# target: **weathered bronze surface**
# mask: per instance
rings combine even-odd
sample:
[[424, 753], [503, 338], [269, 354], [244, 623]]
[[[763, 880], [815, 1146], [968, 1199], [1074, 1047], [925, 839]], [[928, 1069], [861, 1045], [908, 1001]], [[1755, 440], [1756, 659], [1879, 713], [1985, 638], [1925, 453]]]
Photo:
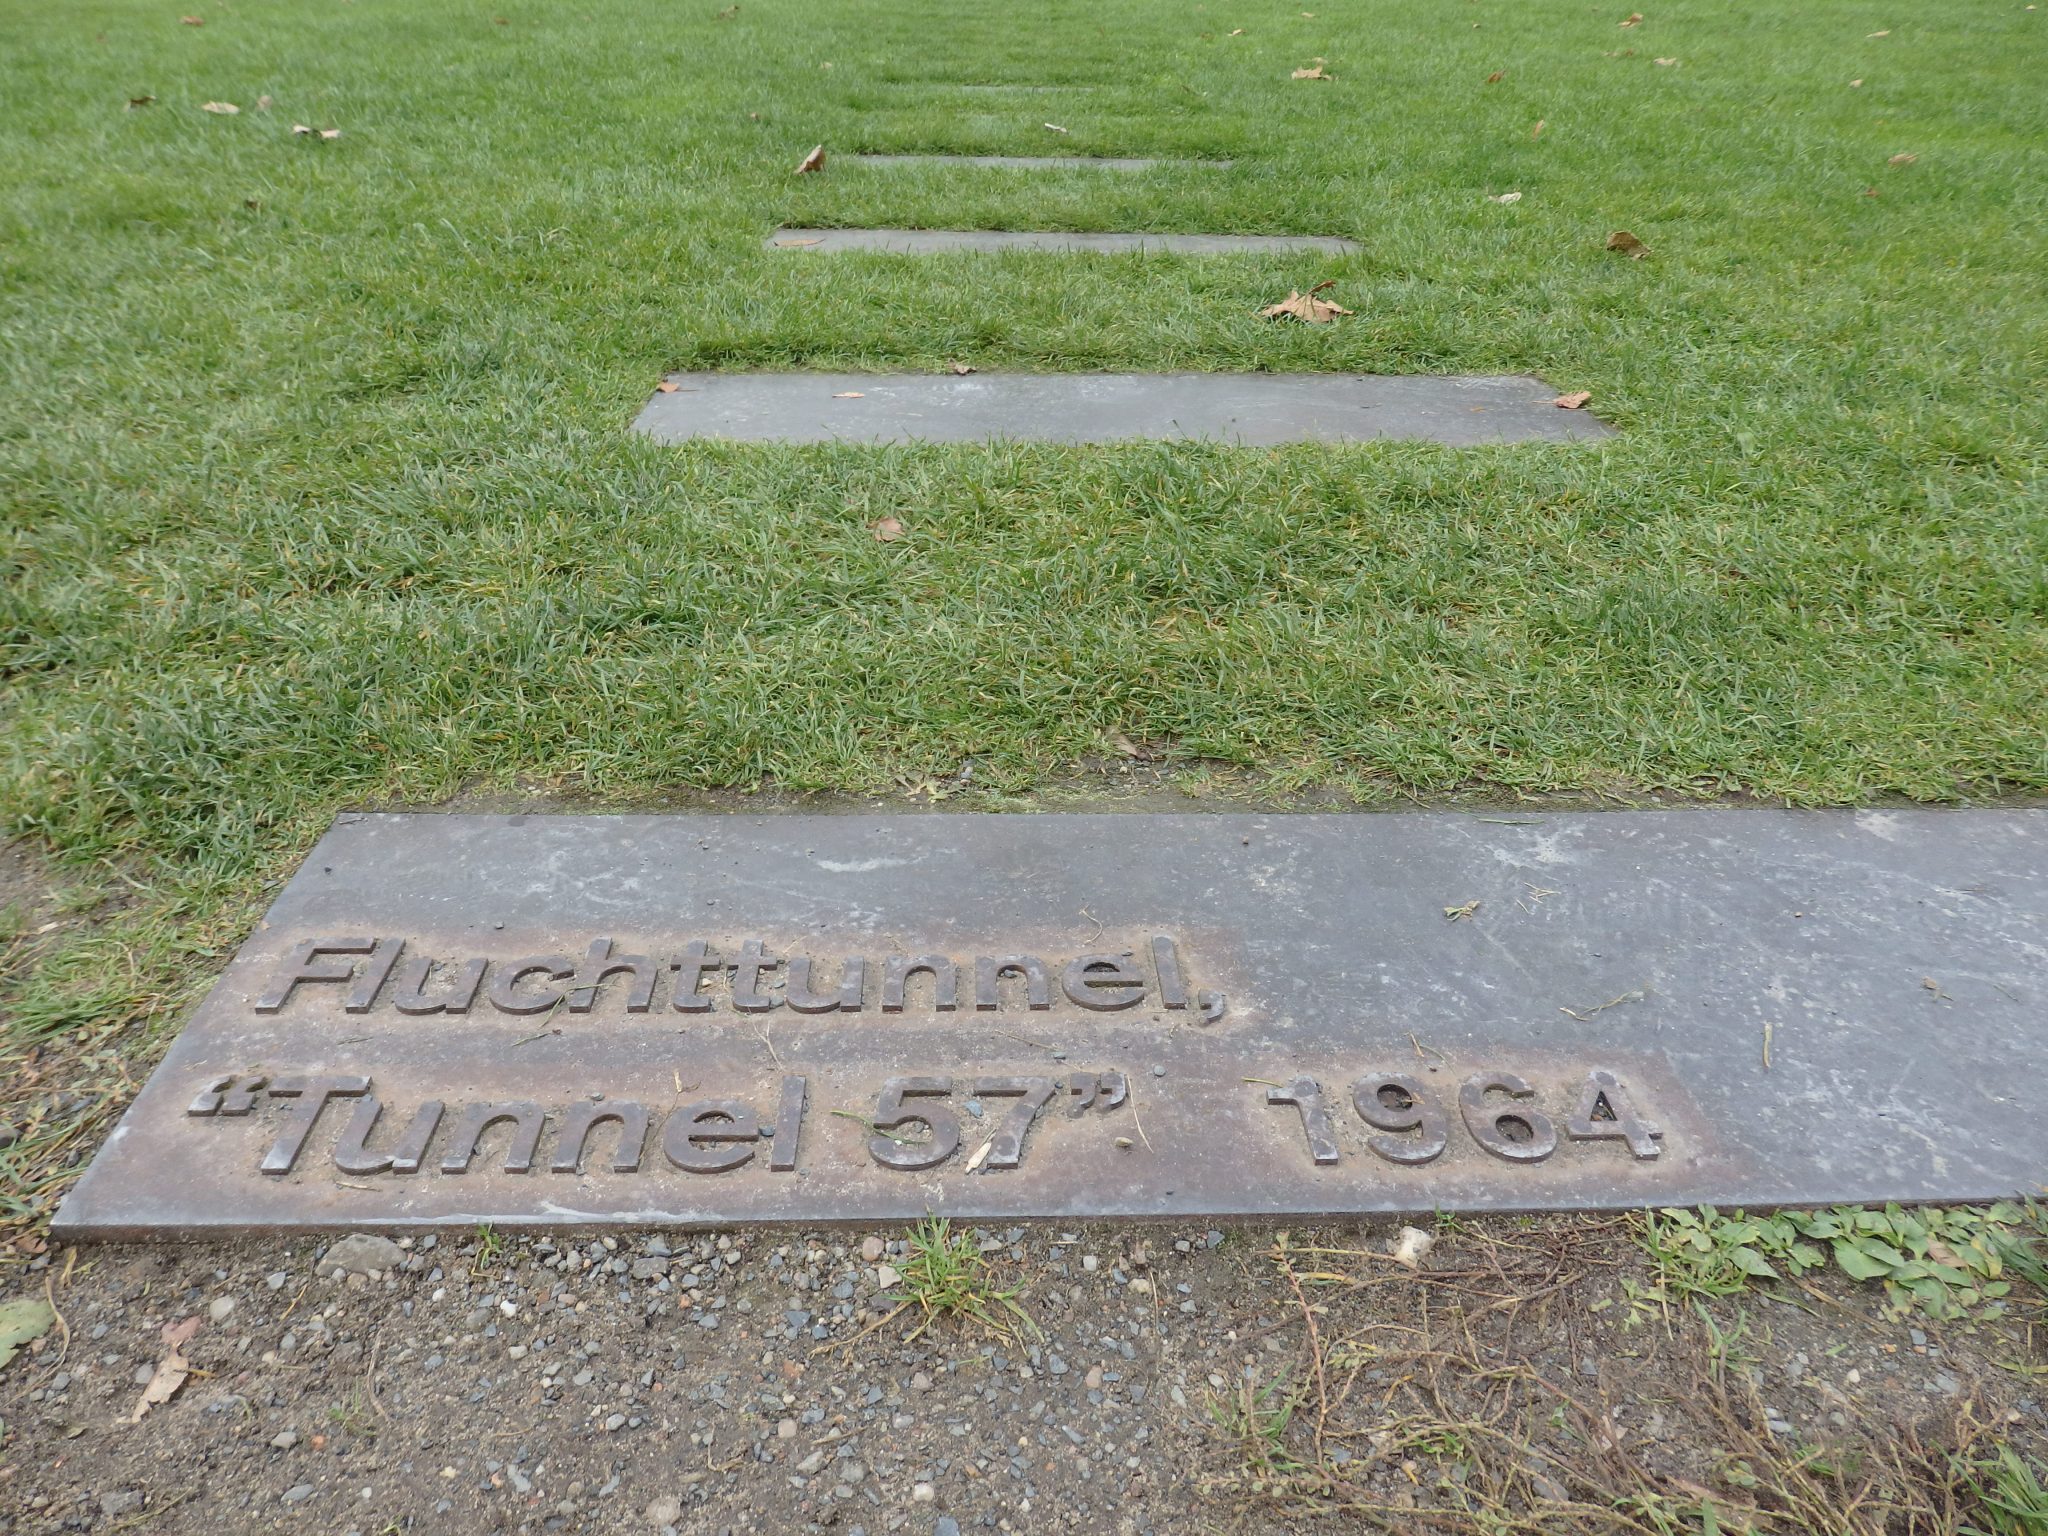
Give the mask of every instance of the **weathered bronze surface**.
[[684, 817], [346, 816], [337, 821], [208, 997], [56, 1219], [66, 1236], [298, 1228], [901, 1220], [932, 1211], [969, 1217], [1200, 1217], [1987, 1198], [2035, 1186], [2048, 1141], [2020, 1088], [2048, 1033], [2048, 812], [1681, 812], [1561, 815]]

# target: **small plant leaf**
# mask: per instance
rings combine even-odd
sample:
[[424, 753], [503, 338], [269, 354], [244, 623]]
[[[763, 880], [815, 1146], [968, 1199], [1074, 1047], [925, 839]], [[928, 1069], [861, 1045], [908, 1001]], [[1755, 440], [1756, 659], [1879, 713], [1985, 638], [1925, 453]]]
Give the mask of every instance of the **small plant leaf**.
[[39, 1299], [25, 1298], [0, 1304], [0, 1369], [4, 1367], [21, 1348], [42, 1337], [55, 1323], [55, 1313], [47, 1303]]

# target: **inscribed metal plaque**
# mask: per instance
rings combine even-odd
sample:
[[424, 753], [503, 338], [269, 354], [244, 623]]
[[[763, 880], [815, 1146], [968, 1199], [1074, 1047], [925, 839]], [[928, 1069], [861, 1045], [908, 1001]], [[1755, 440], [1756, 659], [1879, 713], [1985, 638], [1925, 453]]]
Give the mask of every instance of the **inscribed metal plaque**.
[[2024, 1088], [2048, 1032], [2048, 813], [2036, 811], [1688, 811], [1550, 815], [342, 816], [235, 958], [56, 1218], [65, 1235], [493, 1223], [570, 1225], [1099, 1216], [1194, 1217], [1989, 1198], [2033, 1187], [2048, 1159], [2048, 1136]]

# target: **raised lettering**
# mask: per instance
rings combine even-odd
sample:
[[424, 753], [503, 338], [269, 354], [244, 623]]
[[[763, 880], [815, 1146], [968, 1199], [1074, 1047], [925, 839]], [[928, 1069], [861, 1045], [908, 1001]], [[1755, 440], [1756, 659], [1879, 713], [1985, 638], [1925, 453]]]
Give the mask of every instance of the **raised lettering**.
[[565, 982], [576, 974], [576, 964], [564, 955], [527, 956], [510, 962], [500, 968], [492, 980], [488, 996], [493, 1006], [502, 1012], [517, 1015], [530, 1015], [548, 1012], [560, 1004], [566, 995], [560, 985], [545, 986], [532, 993], [521, 993], [518, 985], [529, 976], [546, 975], [554, 982]]
[[370, 1079], [359, 1076], [331, 1076], [315, 1078], [279, 1080], [269, 1086], [271, 1097], [293, 1099], [275, 1141], [258, 1166], [263, 1174], [282, 1175], [290, 1172], [329, 1099], [333, 1097], [351, 1097], [368, 1092]]
[[306, 983], [352, 983], [355, 979], [355, 963], [351, 960], [343, 963], [323, 962], [322, 956], [372, 955], [380, 942], [369, 938], [338, 938], [303, 941], [292, 948], [285, 963], [288, 968], [254, 1004], [255, 1012], [271, 1014], [281, 1011], [299, 984]]
[[601, 936], [589, 944], [583, 964], [577, 973], [575, 986], [567, 993], [567, 1007], [571, 1013], [587, 1013], [593, 1008], [600, 987], [614, 975], [625, 971], [634, 977], [625, 1007], [627, 1012], [642, 1013], [650, 1010], [659, 969], [646, 955], [612, 955], [613, 939]]
[[486, 1130], [504, 1120], [514, 1124], [502, 1169], [507, 1173], [522, 1174], [530, 1172], [545, 1119], [543, 1112], [531, 1101], [466, 1105], [440, 1165], [443, 1174], [462, 1174], [468, 1172]]
[[558, 1118], [556, 1149], [551, 1168], [556, 1173], [579, 1174], [592, 1128], [608, 1122], [619, 1127], [611, 1168], [614, 1173], [632, 1173], [640, 1170], [649, 1124], [649, 1114], [642, 1105], [629, 1101], [583, 1101], [570, 1105]]

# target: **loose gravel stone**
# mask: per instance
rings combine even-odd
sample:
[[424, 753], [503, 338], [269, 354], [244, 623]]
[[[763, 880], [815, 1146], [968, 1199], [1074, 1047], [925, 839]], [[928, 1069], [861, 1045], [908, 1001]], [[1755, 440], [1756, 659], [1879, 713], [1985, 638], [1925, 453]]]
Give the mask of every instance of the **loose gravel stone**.
[[352, 1233], [335, 1242], [321, 1255], [316, 1272], [321, 1275], [382, 1273], [396, 1268], [405, 1258], [404, 1251], [392, 1240], [370, 1234]]

